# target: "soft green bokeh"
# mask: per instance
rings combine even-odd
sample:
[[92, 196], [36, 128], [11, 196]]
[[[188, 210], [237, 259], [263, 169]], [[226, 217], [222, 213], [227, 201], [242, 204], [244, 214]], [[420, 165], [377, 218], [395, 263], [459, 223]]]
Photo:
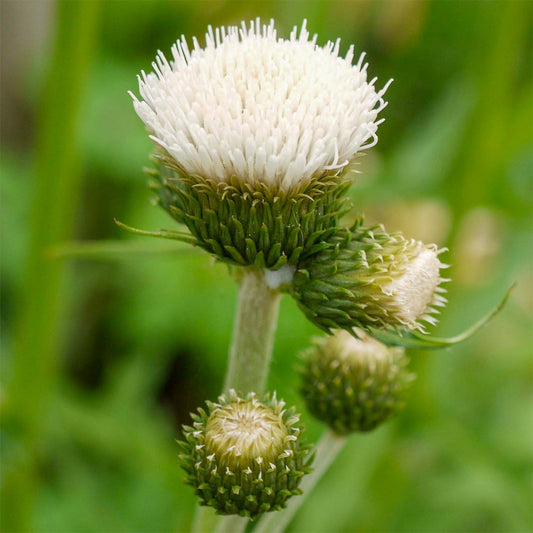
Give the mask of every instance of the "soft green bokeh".
[[[222, 385], [237, 290], [225, 267], [194, 250], [124, 234], [113, 223], [114, 217], [139, 228], [174, 228], [174, 221], [152, 205], [142, 170], [151, 148], [141, 121], [136, 117], [126, 90], [136, 90], [136, 73], [149, 67], [157, 49], [167, 51], [180, 34], [202, 36], [207, 25], [230, 24], [256, 17], [275, 18], [282, 36], [305, 18], [321, 44], [341, 36], [344, 51], [352, 41], [359, 52], [366, 50], [370, 74], [379, 77], [378, 87], [393, 76], [379, 142], [363, 159], [353, 191], [354, 213], [366, 213], [368, 220], [450, 249], [443, 259], [450, 263], [449, 304], [435, 333], [443, 335], [459, 333], [497, 303], [514, 280], [519, 283], [505, 310], [472, 339], [448, 351], [412, 354], [412, 367], [418, 374], [407, 409], [396, 421], [368, 435], [354, 437], [300, 511], [289, 530], [302, 533], [371, 532], [524, 532], [533, 530], [532, 489], [532, 334], [533, 288], [532, 188], [533, 159], [532, 3], [525, 1], [468, 2], [380, 1], [206, 1], [20, 2], [4, 0], [0, 5], [3, 38], [1, 183], [2, 213], [1, 463], [3, 488], [2, 531], [73, 532], [187, 532], [195, 505], [191, 489], [183, 484], [174, 441], [189, 413], [205, 400], [215, 398]], [[317, 439], [324, 428], [308, 416], [297, 393], [297, 355], [317, 333], [287, 296], [283, 299], [269, 386], [302, 410], [310, 439]], [[78, 248], [68, 241], [104, 240], [102, 247]]]

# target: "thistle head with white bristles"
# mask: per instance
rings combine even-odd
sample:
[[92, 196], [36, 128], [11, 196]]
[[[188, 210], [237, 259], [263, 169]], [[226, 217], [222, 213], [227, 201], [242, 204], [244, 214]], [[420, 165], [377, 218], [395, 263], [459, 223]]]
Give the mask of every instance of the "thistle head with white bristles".
[[362, 54], [354, 66], [354, 46], [350, 47], [345, 57], [339, 57], [340, 40], [317, 46], [317, 35], [311, 37], [304, 22], [300, 31], [294, 26], [289, 39], [278, 38], [273, 20], [267, 26], [258, 19], [246, 25], [214, 28], [209, 27], [203, 49], [194, 37], [192, 50], [183, 35], [172, 48], [172, 61], [168, 61], [160, 50], [153, 65], [154, 72], [139, 76], [140, 99], [131, 93], [136, 111], [151, 133], [152, 140], [162, 148], [184, 174], [207, 180], [229, 183], [232, 179], [249, 184], [261, 183], [288, 191], [325, 174], [337, 173], [349, 163], [358, 152], [377, 143], [378, 114], [386, 105], [383, 96], [388, 84], [381, 91], [375, 88], [376, 79], [367, 82], [367, 65]]
[[376, 79], [368, 80], [363, 53], [354, 65], [354, 46], [341, 58], [339, 40], [319, 47], [316, 34], [311, 38], [304, 22], [299, 31], [295, 26], [288, 39], [279, 38], [273, 21], [265, 25], [258, 19], [246, 25], [208, 29], [203, 48], [195, 38], [191, 49], [183, 36], [172, 48], [172, 58], [169, 62], [159, 51], [151, 73], [142, 72], [139, 81], [140, 98], [131, 93], [135, 110], [145, 124], [156, 147], [152, 174], [159, 203], [179, 222], [187, 226], [197, 244], [220, 259], [233, 264], [277, 270], [286, 264], [293, 265], [319, 241], [329, 235], [346, 209], [347, 169], [359, 153], [377, 143], [378, 115], [386, 105], [383, 96], [389, 84], [380, 89], [375, 88]]

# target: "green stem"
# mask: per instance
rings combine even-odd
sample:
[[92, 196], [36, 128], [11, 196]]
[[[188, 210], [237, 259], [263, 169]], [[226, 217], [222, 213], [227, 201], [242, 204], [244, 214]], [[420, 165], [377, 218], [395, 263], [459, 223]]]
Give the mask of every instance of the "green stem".
[[191, 527], [191, 533], [212, 533], [214, 530], [216, 525], [220, 520], [220, 516], [216, 515], [214, 509], [206, 506], [198, 506], [195, 513]]
[[289, 499], [287, 508], [279, 512], [265, 514], [259, 521], [257, 525], [254, 529], [254, 533], [280, 533], [284, 532], [304, 502], [307, 495], [310, 494], [323, 475], [343, 448], [347, 441], [347, 437], [337, 435], [328, 428], [323, 435], [316, 449], [316, 458], [313, 464], [313, 472], [303, 477], [299, 488], [303, 491], [302, 497]]
[[[253, 269], [244, 270], [239, 293], [237, 311], [235, 319], [232, 342], [229, 354], [229, 361], [223, 391], [234, 389], [240, 394], [252, 392], [262, 393], [265, 389], [269, 371], [281, 293], [272, 290], [266, 285], [263, 272]], [[212, 517], [212, 510], [206, 507], [198, 507], [192, 526], [192, 533], [211, 533], [214, 529], [218, 533], [238, 533], [245, 530], [249, 520], [241, 517]]]
[[281, 294], [268, 288], [265, 282], [263, 272], [255, 270], [248, 270], [244, 274], [241, 284], [239, 295], [237, 312], [234, 325], [233, 338], [229, 356], [229, 363], [224, 386], [224, 392], [233, 389], [242, 394], [253, 392], [262, 393], [266, 386], [270, 364], [279, 305]]
[[153, 258], [156, 254], [173, 254], [180, 258], [200, 254], [200, 249], [194, 249], [187, 245], [182, 246], [178, 244], [165, 241], [155, 242], [152, 241], [146, 242], [134, 240], [110, 240], [76, 241], [69, 241], [55, 245], [46, 251], [47, 255], [50, 259], [69, 259], [100, 260], [105, 261], [130, 259], [129, 254], [146, 255]]
[[240, 533], [244, 532], [250, 520], [237, 515], [231, 515], [229, 516], [225, 516], [220, 519], [214, 533]]

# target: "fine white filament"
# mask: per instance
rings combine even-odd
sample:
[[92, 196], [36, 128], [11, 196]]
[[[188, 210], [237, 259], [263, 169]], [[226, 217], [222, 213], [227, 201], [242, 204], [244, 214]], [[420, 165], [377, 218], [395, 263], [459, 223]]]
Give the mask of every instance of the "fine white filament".
[[[397, 307], [396, 317], [410, 328], [423, 329], [418, 320], [423, 320], [433, 325], [437, 322], [433, 314], [437, 313], [436, 307], [442, 307], [447, 300], [440, 294], [446, 291], [439, 285], [446, 280], [440, 277], [440, 270], [448, 266], [443, 264], [438, 259], [439, 250], [433, 245], [421, 249], [419, 253], [409, 261], [404, 272], [382, 288], [383, 292], [391, 296]], [[417, 244], [422, 247], [422, 242]]]
[[377, 143], [378, 114], [386, 105], [383, 96], [389, 84], [379, 91], [374, 86], [376, 79], [367, 82], [367, 65], [362, 54], [354, 66], [354, 48], [352, 44], [344, 58], [339, 56], [340, 41], [329, 42], [323, 47], [316, 45], [317, 36], [310, 37], [305, 21], [300, 30], [295, 27], [287, 40], [278, 37], [272, 20], [267, 26], [258, 19], [238, 27], [208, 28], [203, 49], [194, 37], [192, 50], [183, 37], [174, 44], [170, 63], [159, 50], [152, 73], [139, 75], [140, 100], [130, 91], [136, 112], [150, 130], [153, 141], [160, 145], [187, 175], [226, 182], [233, 178], [250, 183], [260, 182], [288, 190], [304, 181], [340, 170], [361, 150]]

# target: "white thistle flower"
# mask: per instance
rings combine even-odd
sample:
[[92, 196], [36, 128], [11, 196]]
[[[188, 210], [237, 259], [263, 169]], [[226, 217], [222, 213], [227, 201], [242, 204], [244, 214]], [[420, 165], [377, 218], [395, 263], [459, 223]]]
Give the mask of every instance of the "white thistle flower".
[[295, 26], [288, 40], [278, 37], [272, 20], [267, 26], [257, 19], [246, 25], [208, 29], [203, 49], [194, 37], [192, 51], [183, 36], [172, 48], [172, 61], [168, 61], [160, 50], [153, 65], [154, 72], [139, 76], [140, 99], [131, 93], [136, 111], [151, 133], [151, 139], [165, 150], [179, 169], [187, 175], [226, 183], [233, 179], [246, 183], [261, 183], [287, 191], [322, 175], [340, 172], [360, 151], [377, 143], [378, 114], [386, 105], [383, 96], [390, 82], [380, 91], [375, 88], [376, 77], [367, 82], [367, 65], [362, 54], [353, 66], [354, 48], [352, 44], [344, 58], [339, 57], [339, 40], [318, 47], [316, 34], [311, 39], [304, 20], [299, 33]]
[[225, 457], [233, 461], [245, 458], [257, 461], [261, 465], [264, 456], [274, 461], [286, 444], [289, 433], [281, 414], [285, 402], [279, 402], [281, 409], [279, 413], [270, 408], [265, 406], [254, 396], [245, 401], [235, 401], [226, 405], [216, 406], [206, 424], [205, 433], [206, 442], [211, 450], [219, 457]]
[[403, 273], [381, 287], [384, 294], [391, 297], [398, 321], [413, 329], [421, 329], [418, 320], [422, 320], [432, 325], [436, 325], [436, 318], [431, 315], [437, 312], [435, 307], [441, 307], [447, 302], [441, 293], [446, 291], [439, 285], [446, 280], [440, 276], [440, 270], [448, 265], [442, 264], [438, 257], [442, 250], [438, 250], [436, 245], [425, 246], [419, 241], [410, 240], [409, 244], [414, 248], [411, 252], [412, 258], [407, 264]]

